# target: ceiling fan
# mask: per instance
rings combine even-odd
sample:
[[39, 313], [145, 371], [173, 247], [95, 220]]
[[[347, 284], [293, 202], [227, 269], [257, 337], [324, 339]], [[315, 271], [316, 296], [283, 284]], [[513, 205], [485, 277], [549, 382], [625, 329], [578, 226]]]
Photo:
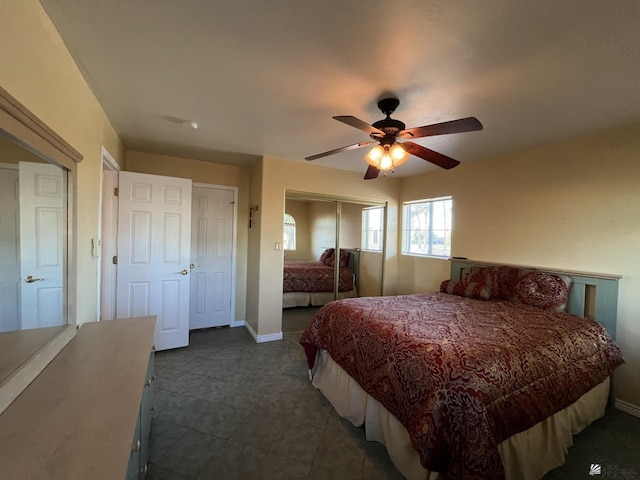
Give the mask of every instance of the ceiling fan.
[[404, 123], [390, 117], [400, 103], [397, 98], [386, 98], [379, 101], [377, 106], [387, 118], [376, 122], [371, 125], [353, 116], [333, 116], [334, 119], [366, 132], [372, 139], [307, 157], [304, 159], [311, 161], [341, 152], [361, 148], [372, 144], [378, 143], [365, 157], [369, 165], [364, 177], [365, 180], [376, 178], [381, 171], [391, 170], [405, 162], [411, 154], [446, 169], [450, 169], [458, 165], [459, 161], [410, 141], [397, 142], [397, 139], [413, 139], [431, 136], [480, 130], [484, 127], [475, 117], [471, 117], [407, 129]]

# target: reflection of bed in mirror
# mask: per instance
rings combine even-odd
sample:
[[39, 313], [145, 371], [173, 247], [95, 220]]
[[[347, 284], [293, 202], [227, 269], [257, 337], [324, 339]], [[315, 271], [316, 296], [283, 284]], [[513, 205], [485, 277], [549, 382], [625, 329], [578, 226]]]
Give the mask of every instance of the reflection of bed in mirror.
[[[283, 286], [283, 308], [314, 306], [320, 306], [335, 300], [335, 249], [327, 248], [317, 261], [284, 261]], [[340, 248], [339, 277], [337, 299], [358, 297], [359, 249], [350, 249]]]

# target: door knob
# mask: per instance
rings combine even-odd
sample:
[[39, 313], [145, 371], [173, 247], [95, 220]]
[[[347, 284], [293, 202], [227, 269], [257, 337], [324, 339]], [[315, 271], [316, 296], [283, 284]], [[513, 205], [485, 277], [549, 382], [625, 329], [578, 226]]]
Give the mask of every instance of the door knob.
[[185, 275], [187, 275], [189, 273], [188, 270], [184, 269], [182, 271], [178, 272], [176, 272], [176, 274]]
[[190, 265], [190, 269], [192, 269], [196, 267], [200, 267], [199, 266], [198, 264], [191, 263]]
[[28, 283], [32, 283], [38, 281], [44, 281], [44, 279], [42, 278], [37, 278], [33, 276], [30, 275], [25, 278], [25, 282]]

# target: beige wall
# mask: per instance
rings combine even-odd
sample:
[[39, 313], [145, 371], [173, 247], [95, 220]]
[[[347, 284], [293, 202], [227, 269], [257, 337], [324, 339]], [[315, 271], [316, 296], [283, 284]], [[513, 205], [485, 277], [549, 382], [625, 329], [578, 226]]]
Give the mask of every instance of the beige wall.
[[310, 204], [310, 216], [311, 244], [312, 256], [316, 261], [327, 248], [335, 248], [336, 240], [336, 202], [316, 201]]
[[360, 248], [361, 241], [362, 217], [362, 210], [365, 205], [343, 202], [341, 206], [340, 243], [340, 248]]
[[[252, 208], [259, 208], [253, 215], [252, 225], [249, 231], [248, 237], [247, 274], [247, 295], [246, 318], [247, 324], [250, 326], [254, 333], [258, 334], [259, 330], [261, 282], [260, 276], [262, 272], [260, 266], [261, 259], [262, 223], [262, 216], [264, 209], [262, 203], [264, 159], [260, 159], [257, 163], [251, 170], [249, 203]], [[282, 235], [282, 230], [283, 210], [279, 215], [280, 232], [279, 236], [281, 241]]]
[[252, 198], [260, 198], [260, 229], [255, 234], [259, 239], [259, 245], [250, 243], [253, 232], [250, 232], [249, 257], [251, 269], [251, 260], [254, 256], [259, 259], [259, 278], [265, 280], [260, 283], [252, 282], [249, 274], [248, 297], [249, 303], [257, 292], [259, 299], [258, 309], [254, 311], [250, 305], [247, 309], [247, 319], [251, 325], [258, 325], [257, 335], [276, 335], [281, 332], [282, 296], [282, 252], [274, 249], [275, 242], [282, 240], [282, 216], [284, 212], [285, 190], [335, 196], [346, 201], [345, 191], [351, 198], [364, 199], [374, 202], [389, 202], [391, 214], [389, 215], [388, 230], [393, 233], [390, 237], [385, 275], [385, 294], [394, 294], [397, 277], [396, 261], [397, 257], [397, 245], [395, 233], [397, 229], [397, 200], [399, 193], [399, 180], [390, 178], [381, 178], [375, 181], [363, 181], [361, 173], [344, 171], [266, 157], [260, 165], [261, 173], [261, 182], [256, 168], [252, 180]]
[[[608, 131], [459, 167], [455, 169], [402, 180], [401, 201], [452, 195], [454, 204], [452, 255], [477, 260], [589, 272], [623, 275], [620, 285], [617, 342], [623, 351], [627, 363], [617, 370], [615, 381], [616, 396], [624, 401], [640, 406], [640, 296], [640, 256], [638, 249], [640, 241], [640, 125]], [[435, 290], [449, 274], [449, 261], [402, 256], [398, 265], [401, 272], [398, 290], [407, 293]]]
[[284, 260], [309, 261], [318, 259], [312, 255], [311, 248], [310, 219], [310, 203], [305, 201], [286, 199], [285, 212], [293, 216], [296, 222], [296, 251], [284, 251]]
[[250, 171], [249, 167], [244, 167], [176, 157], [133, 151], [126, 151], [126, 170], [128, 171], [192, 179], [194, 183], [209, 184], [238, 187], [237, 228], [236, 279], [235, 320], [240, 321], [246, 318], [247, 253], [248, 237]]
[[90, 238], [99, 237], [100, 228], [98, 218], [100, 197], [101, 155], [100, 146], [104, 145], [118, 162], [122, 163], [124, 148], [98, 102], [92, 93], [48, 17], [37, 0], [2, 1], [2, 13], [0, 17], [0, 85], [83, 155], [84, 159], [79, 165], [77, 171], [77, 276], [77, 324], [97, 319], [98, 258], [91, 257]]

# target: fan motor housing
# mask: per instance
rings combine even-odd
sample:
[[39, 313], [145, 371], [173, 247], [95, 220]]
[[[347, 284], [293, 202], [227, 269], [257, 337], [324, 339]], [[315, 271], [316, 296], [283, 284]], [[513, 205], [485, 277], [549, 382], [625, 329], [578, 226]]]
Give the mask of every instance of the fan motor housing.
[[[405, 123], [401, 122], [401, 121], [389, 118], [387, 118], [376, 122], [372, 124], [372, 126], [386, 133], [386, 135], [396, 137], [400, 131], [405, 130], [406, 126]], [[377, 138], [373, 134], [371, 138]]]

